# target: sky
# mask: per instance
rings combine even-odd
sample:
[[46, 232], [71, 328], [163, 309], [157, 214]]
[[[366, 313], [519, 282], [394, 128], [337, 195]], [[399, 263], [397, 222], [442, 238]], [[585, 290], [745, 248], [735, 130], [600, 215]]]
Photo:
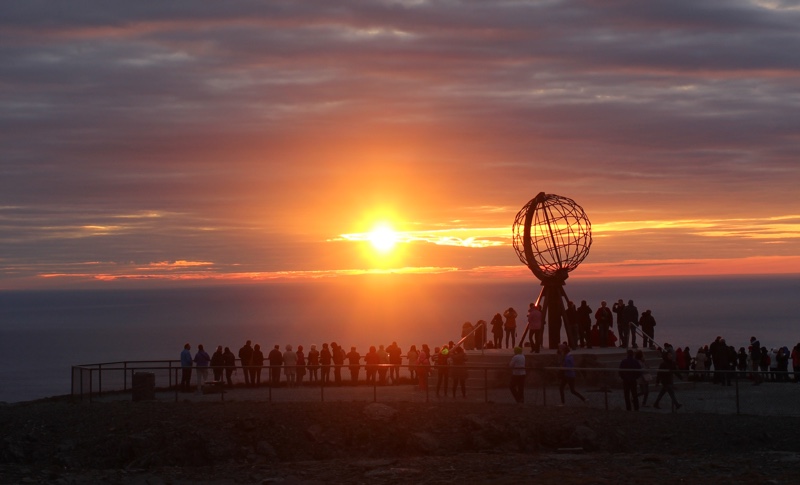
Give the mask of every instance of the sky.
[[[64, 2], [24, 0], [0, 2], [0, 289], [303, 280], [374, 272], [439, 274], [478, 278], [531, 278], [512, 248], [512, 225], [518, 211], [540, 192], [571, 198], [591, 220], [593, 246], [573, 277], [800, 273], [800, 2], [723, 0], [617, 1], [401, 1]], [[383, 224], [383, 240], [370, 236]]]

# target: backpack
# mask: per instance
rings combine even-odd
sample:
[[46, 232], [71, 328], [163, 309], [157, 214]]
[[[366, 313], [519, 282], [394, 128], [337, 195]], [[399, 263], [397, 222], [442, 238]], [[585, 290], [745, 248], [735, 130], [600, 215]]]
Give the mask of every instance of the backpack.
[[768, 353], [763, 353], [765, 354], [762, 354], [760, 365], [763, 366], [768, 367], [771, 365], [771, 361], [770, 357]]

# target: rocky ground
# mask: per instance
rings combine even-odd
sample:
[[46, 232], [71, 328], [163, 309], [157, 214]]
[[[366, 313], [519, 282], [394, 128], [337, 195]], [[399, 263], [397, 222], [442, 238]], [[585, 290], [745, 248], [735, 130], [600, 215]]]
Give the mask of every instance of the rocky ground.
[[518, 483], [522, 482], [615, 484], [625, 481], [657, 483], [800, 483], [800, 418], [670, 413], [637, 413], [581, 407], [548, 407], [452, 401], [439, 403], [297, 402], [134, 402], [74, 403], [65, 397], [0, 406], [0, 482], [5, 483], [373, 483]]

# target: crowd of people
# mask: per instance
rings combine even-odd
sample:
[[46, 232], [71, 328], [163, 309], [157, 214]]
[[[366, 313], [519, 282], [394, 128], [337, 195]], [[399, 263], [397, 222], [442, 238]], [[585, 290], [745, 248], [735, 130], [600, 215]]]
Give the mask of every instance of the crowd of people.
[[[416, 390], [428, 390], [429, 380], [436, 377], [435, 396], [466, 397], [467, 357], [465, 350], [503, 348], [514, 348], [514, 354], [510, 363], [510, 391], [517, 402], [523, 403], [526, 368], [522, 339], [517, 343], [518, 314], [512, 306], [501, 313], [496, 313], [490, 322], [480, 320], [474, 325], [466, 321], [462, 327], [462, 340], [457, 344], [452, 341], [431, 350], [427, 344], [411, 346], [405, 355], [397, 344], [371, 346], [363, 356], [354, 345], [349, 351], [335, 342], [311, 345], [307, 353], [303, 346], [275, 345], [265, 357], [260, 345], [248, 340], [235, 354], [227, 347], [219, 346], [210, 357], [201, 344], [193, 356], [189, 343], [181, 353], [182, 376], [180, 386], [185, 391], [192, 392], [192, 370], [196, 370], [198, 393], [209, 379], [208, 372], [213, 371], [214, 384], [234, 386], [233, 377], [240, 372], [245, 386], [261, 386], [264, 371], [263, 383], [273, 386], [297, 387], [306, 382], [316, 385], [368, 384], [383, 385], [411, 382]], [[674, 409], [681, 408], [674, 391], [674, 379], [709, 380], [715, 384], [730, 385], [733, 378], [750, 378], [756, 386], [765, 381], [789, 381], [789, 360], [793, 363], [792, 381], [800, 383], [800, 342], [791, 351], [785, 346], [767, 350], [754, 336], [747, 347], [736, 348], [719, 337], [693, 354], [689, 347], [674, 347], [667, 342], [660, 346], [653, 341], [656, 322], [649, 309], [640, 314], [633, 301], [620, 299], [610, 307], [602, 300], [596, 312], [583, 299], [579, 307], [570, 301], [564, 315], [567, 338], [558, 348], [559, 364], [562, 368], [559, 378], [561, 405], [565, 403], [565, 389], [584, 403], [586, 398], [575, 389], [575, 362], [570, 351], [580, 348], [619, 346], [628, 350], [620, 365], [620, 376], [627, 410], [636, 410], [647, 405], [651, 383], [661, 386], [652, 406], [658, 409], [663, 396], [669, 395]], [[542, 307], [532, 302], [527, 312], [525, 332], [531, 352], [540, 353], [543, 343], [544, 322]], [[656, 373], [650, 372], [643, 349], [659, 349], [663, 358]], [[406, 362], [408, 378], [399, 378], [403, 358]], [[637, 335], [641, 340], [641, 349], [637, 342]]]
[[[400, 348], [395, 341], [390, 345], [371, 346], [363, 357], [354, 346], [348, 352], [335, 342], [323, 343], [319, 349], [312, 344], [307, 353], [302, 345], [297, 346], [287, 345], [281, 350], [281, 345], [276, 345], [265, 355], [260, 345], [248, 340], [235, 355], [228, 347], [218, 346], [211, 357], [200, 344], [195, 354], [191, 355], [191, 345], [186, 343], [180, 357], [182, 372], [180, 388], [188, 392], [194, 390], [201, 391], [204, 384], [210, 381], [208, 371], [213, 370], [213, 383], [234, 386], [234, 376], [239, 376], [245, 386], [257, 387], [265, 384], [276, 386], [297, 387], [305, 382], [341, 385], [347, 381], [343, 375], [343, 369], [349, 371], [349, 383], [358, 383], [361, 369], [365, 369], [365, 382], [383, 385], [389, 383], [396, 384], [400, 383], [400, 367], [403, 356]], [[405, 357], [411, 362], [416, 362], [417, 348], [413, 345]], [[193, 370], [196, 372], [196, 387], [191, 383]], [[412, 379], [415, 377], [412, 369]]]
[[[800, 382], [800, 343], [796, 344], [791, 350], [786, 346], [766, 348], [754, 335], [747, 346], [740, 346], [738, 351], [734, 345], [729, 345], [722, 336], [717, 336], [713, 342], [698, 349], [694, 355], [689, 347], [675, 348], [666, 342], [664, 346], [673, 357], [677, 368], [688, 380], [707, 381], [721, 385], [732, 385], [732, 379], [751, 379], [756, 386], [764, 381], [783, 382]], [[791, 372], [788, 366], [792, 361]]]

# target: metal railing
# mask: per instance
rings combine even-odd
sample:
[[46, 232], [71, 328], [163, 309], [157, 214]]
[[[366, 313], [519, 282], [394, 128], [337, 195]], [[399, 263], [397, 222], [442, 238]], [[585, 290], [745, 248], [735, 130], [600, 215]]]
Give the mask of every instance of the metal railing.
[[[319, 376], [317, 380], [287, 385], [284, 374], [286, 366], [274, 367], [266, 366], [255, 368], [267, 372], [262, 385], [247, 387], [237, 375], [237, 383], [232, 386], [209, 380], [209, 394], [219, 394], [219, 400], [225, 400], [226, 393], [235, 392], [238, 399], [254, 399], [267, 401], [318, 400], [325, 403], [327, 397], [352, 399], [353, 395], [374, 401], [419, 400], [423, 395], [425, 403], [432, 400], [440, 374], [448, 373], [445, 395], [453, 392], [453, 371], [460, 367], [467, 375], [465, 386], [474, 402], [477, 398], [485, 402], [503, 402], [511, 399], [508, 389], [510, 369], [504, 365], [429, 366], [424, 370], [419, 366], [385, 364], [361, 365], [319, 366], [321, 372], [326, 366], [334, 375], [326, 380]], [[800, 415], [800, 408], [792, 405], [800, 394], [800, 386], [767, 384], [778, 396], [765, 398], [759, 393], [766, 388], [754, 386], [766, 381], [761, 373], [734, 371], [681, 371], [676, 374], [692, 379], [676, 380], [676, 392], [693, 402], [694, 411], [714, 413]], [[93, 401], [102, 397], [117, 399], [128, 396], [137, 373], [153, 373], [153, 386], [160, 399], [170, 396], [177, 402], [183, 393], [180, 387], [180, 367], [178, 361], [128, 361], [72, 366], [72, 396], [76, 399]], [[582, 392], [603, 394], [603, 403], [594, 403], [596, 407], [608, 409], [622, 406], [620, 370], [613, 368], [598, 368], [527, 367], [526, 388], [541, 390], [532, 394], [535, 404], [546, 406], [553, 401], [553, 393], [559, 401], [559, 387], [564, 371], [569, 370], [576, 372], [576, 382]], [[344, 374], [355, 366], [363, 378], [363, 371], [375, 372], [375, 379], [351, 381]], [[770, 371], [769, 375], [780, 381], [795, 382], [799, 375], [790, 372]], [[411, 380], [410, 371], [427, 373], [424, 385]], [[721, 378], [722, 387], [712, 385], [714, 374]], [[390, 379], [391, 368], [406, 375]], [[652, 380], [650, 393], [657, 393], [661, 390]], [[424, 395], [408, 392], [408, 385], [422, 391]], [[644, 369], [655, 378], [658, 369]], [[388, 378], [382, 381], [381, 372], [384, 368]], [[196, 392], [197, 388], [193, 379], [192, 390]], [[309, 366], [294, 366], [296, 370]], [[197, 368], [192, 367], [194, 379]], [[335, 376], [338, 367], [339, 383]], [[215, 368], [208, 366], [209, 374]]]

